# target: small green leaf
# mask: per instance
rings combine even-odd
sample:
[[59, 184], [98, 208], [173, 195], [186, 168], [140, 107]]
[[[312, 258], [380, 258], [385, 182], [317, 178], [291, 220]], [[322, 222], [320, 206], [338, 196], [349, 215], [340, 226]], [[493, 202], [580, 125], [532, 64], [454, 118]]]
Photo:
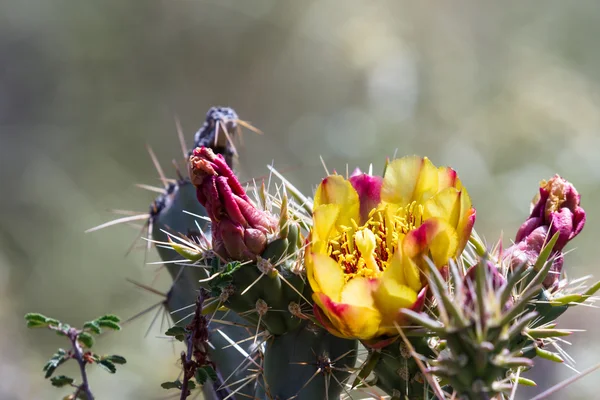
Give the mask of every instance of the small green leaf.
[[28, 321], [35, 321], [45, 323], [47, 323], [48, 317], [38, 313], [27, 313], [25, 316], [25, 320]]
[[47, 318], [46, 323], [51, 326], [58, 326], [62, 323], [59, 320], [51, 318]]
[[56, 369], [59, 366], [65, 362], [69, 359], [68, 354], [64, 349], [58, 349], [57, 353], [54, 354], [51, 359], [47, 362], [43, 368], [43, 371], [45, 371], [45, 377], [46, 379], [50, 377]]
[[86, 322], [83, 326], [83, 329], [86, 329], [96, 334], [100, 334], [101, 332], [100, 326], [98, 325], [97, 321], [88, 321], [90, 322]]
[[163, 382], [161, 385], [162, 388], [167, 389], [181, 389], [182, 387], [182, 383], [178, 380], [171, 382]]
[[549, 303], [553, 306], [560, 306], [567, 305], [570, 303], [578, 302], [582, 302], [584, 300], [584, 296], [580, 294], [568, 294], [570, 295], [566, 295], [558, 297], [552, 298]]
[[96, 321], [109, 321], [117, 323], [121, 322], [121, 319], [117, 316], [112, 314], [109, 314], [105, 315], [96, 319]]
[[181, 342], [183, 342], [187, 333], [186, 329], [180, 326], [174, 326], [170, 328], [165, 332], [165, 336], [170, 336]]
[[192, 390], [196, 388], [196, 383], [194, 381], [190, 380], [188, 382], [188, 390]]
[[106, 359], [101, 359], [97, 361], [97, 364], [109, 372], [113, 374], [116, 372], [116, 368], [114, 364], [110, 361]]
[[195, 377], [198, 384], [202, 385], [206, 382], [209, 377], [207, 373], [204, 369], [200, 368], [198, 368], [195, 373]]
[[169, 237], [169, 242], [171, 246], [176, 252], [187, 260], [192, 262], [196, 262], [200, 260], [204, 257], [204, 253], [190, 246], [173, 242]]
[[202, 369], [207, 373], [209, 378], [214, 382], [218, 381], [218, 377], [216, 372], [210, 365], [206, 365], [201, 368]]
[[519, 385], [533, 387], [537, 386], [537, 384], [535, 382], [535, 381], [521, 377], [515, 380], [513, 376], [512, 378], [511, 381], [515, 382]]
[[180, 326], [172, 326], [174, 327], [170, 327], [165, 333], [166, 336], [170, 336], [185, 335], [187, 332], [185, 328]]
[[107, 320], [98, 320], [96, 321], [99, 327], [106, 328], [118, 331], [119, 330], [121, 329], [120, 325], [117, 323], [113, 321]]
[[584, 292], [584, 295], [586, 298], [592, 296], [599, 290], [600, 290], [600, 281], [598, 281]]
[[51, 384], [56, 387], [61, 387], [72, 384], [74, 380], [75, 379], [62, 375], [54, 377], [51, 380]]
[[555, 362], [559, 363], [563, 363], [564, 361], [558, 354], [536, 347], [536, 355], [542, 358]]
[[105, 358], [115, 364], [124, 364], [127, 362], [125, 358], [119, 355], [110, 355]]
[[94, 339], [89, 333], [85, 332], [81, 332], [78, 336], [78, 341], [82, 343], [85, 347], [90, 348], [94, 345]]
[[540, 328], [536, 329], [532, 329], [526, 330], [526, 333], [534, 339], [538, 339], [558, 337], [567, 336], [571, 335], [573, 332], [565, 329], [543, 329]]
[[45, 322], [43, 322], [35, 320], [28, 320], [27, 323], [27, 327], [30, 328], [41, 328], [46, 327], [49, 325]]
[[226, 264], [224, 272], [222, 274], [230, 275], [237, 271], [238, 269], [242, 267], [242, 263], [238, 261], [234, 261]]
[[44, 369], [42, 369], [46, 372], [45, 377], [46, 379], [50, 377], [56, 369], [57, 368], [57, 364], [53, 362], [48, 362], [44, 367]]

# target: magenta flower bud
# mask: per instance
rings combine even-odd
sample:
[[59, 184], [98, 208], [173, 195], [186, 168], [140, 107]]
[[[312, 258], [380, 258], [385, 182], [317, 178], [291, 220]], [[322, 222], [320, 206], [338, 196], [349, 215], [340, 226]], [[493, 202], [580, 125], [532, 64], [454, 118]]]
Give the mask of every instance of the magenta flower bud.
[[535, 199], [529, 219], [522, 224], [515, 238], [516, 243], [520, 242], [535, 230], [544, 225], [549, 228], [549, 237], [553, 237], [556, 232], [559, 232], [559, 237], [553, 251], [560, 252], [568, 242], [578, 235], [583, 228], [585, 223], [586, 217], [585, 211], [580, 206], [580, 196], [575, 188], [571, 183], [557, 175], [556, 175], [548, 181], [542, 181], [539, 191], [539, 195]]
[[[504, 253], [503, 257], [509, 264], [513, 270], [521, 265], [525, 265], [529, 267], [533, 266], [536, 262], [544, 246], [548, 237], [548, 228], [545, 226], [540, 226], [534, 230], [521, 241], [508, 248]], [[543, 283], [544, 287], [549, 288], [554, 286], [559, 282], [563, 264], [563, 257], [562, 252], [553, 251], [550, 256], [553, 257], [552, 265], [548, 274]]]
[[541, 181], [539, 192], [532, 204], [532, 210], [530, 216], [520, 227], [515, 238], [515, 244], [504, 251], [503, 258], [509, 262], [513, 269], [521, 264], [532, 266], [536, 263], [538, 257], [546, 242], [558, 232], [559, 237], [551, 253], [553, 263], [548, 275], [543, 283], [547, 289], [558, 285], [563, 265], [563, 258], [562, 251], [566, 244], [581, 232], [585, 224], [586, 218], [585, 211], [580, 206], [580, 196], [572, 184], [557, 174], [548, 181]]
[[222, 155], [215, 155], [210, 148], [198, 147], [192, 151], [189, 161], [189, 173], [191, 181], [196, 187], [198, 200], [206, 209], [212, 224], [212, 236], [213, 250], [226, 260], [253, 260], [264, 251], [267, 244], [267, 235], [273, 234], [277, 226], [277, 222], [274, 218], [264, 211], [257, 209], [248, 197], [239, 181], [227, 164]]

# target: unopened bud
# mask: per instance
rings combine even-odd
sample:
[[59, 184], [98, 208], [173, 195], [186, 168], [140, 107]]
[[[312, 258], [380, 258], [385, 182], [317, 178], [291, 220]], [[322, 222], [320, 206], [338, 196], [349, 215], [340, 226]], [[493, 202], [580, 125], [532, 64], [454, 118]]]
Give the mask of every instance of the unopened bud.
[[563, 264], [563, 256], [562, 251], [566, 244], [581, 232], [585, 224], [586, 218], [586, 213], [580, 206], [580, 195], [572, 184], [558, 175], [554, 175], [550, 180], [541, 182], [538, 195], [533, 199], [530, 217], [520, 226], [515, 238], [515, 244], [504, 251], [503, 258], [508, 261], [513, 268], [521, 264], [529, 266], [534, 266], [546, 242], [558, 232], [559, 236], [550, 254], [553, 259], [549, 273], [543, 283], [546, 288], [554, 287], [559, 282]]
[[222, 155], [215, 155], [211, 149], [204, 147], [199, 147], [193, 150], [189, 163], [189, 171], [190, 179], [197, 189], [197, 197], [199, 201], [206, 209], [212, 223], [212, 234], [213, 250], [220, 256], [227, 260], [253, 260], [264, 251], [267, 244], [267, 235], [272, 233], [276, 230], [277, 224], [273, 217], [264, 211], [257, 209], [248, 197], [239, 181], [225, 161]]
[[539, 193], [534, 200], [530, 217], [521, 226], [516, 236], [515, 241], [517, 243], [523, 240], [535, 230], [543, 226], [549, 229], [549, 237], [551, 237], [557, 232], [559, 232], [559, 237], [553, 250], [557, 252], [561, 251], [567, 243], [580, 233], [584, 226], [586, 219], [585, 211], [580, 206], [580, 196], [575, 188], [571, 183], [557, 175], [556, 175], [548, 181], [542, 181], [540, 186]]

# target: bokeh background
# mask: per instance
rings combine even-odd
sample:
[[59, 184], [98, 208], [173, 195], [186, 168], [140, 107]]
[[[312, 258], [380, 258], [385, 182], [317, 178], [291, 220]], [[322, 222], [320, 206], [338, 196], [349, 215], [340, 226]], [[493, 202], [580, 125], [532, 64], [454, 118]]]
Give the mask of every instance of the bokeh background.
[[[76, 324], [110, 311], [126, 318], [159, 301], [160, 297], [133, 287], [126, 278], [150, 284], [158, 267], [144, 264], [142, 250], [124, 255], [138, 233], [137, 227], [123, 226], [88, 234], [82, 232], [114, 217], [108, 209], [146, 210], [154, 195], [134, 187], [134, 183], [158, 184], [158, 177], [144, 147], [150, 143], [170, 175], [172, 159], [182, 157], [175, 133], [174, 115], [179, 116], [189, 144], [210, 105], [230, 105], [266, 134], [245, 134], [239, 170], [244, 179], [263, 176], [271, 161], [308, 194], [324, 174], [319, 155], [330, 169], [344, 171], [347, 165], [381, 170], [386, 156], [416, 153], [457, 168], [478, 209], [477, 230], [491, 242], [503, 232], [507, 245], [527, 213], [539, 180], [558, 172], [576, 184], [588, 214], [588, 226], [574, 242], [578, 250], [568, 255], [567, 264], [572, 276], [597, 273], [600, 196], [600, 52], [596, 41], [600, 34], [600, 4], [596, 1], [483, 1], [255, 0], [71, 1], [63, 0], [1, 1], [0, 5], [0, 400], [55, 399], [66, 393], [44, 381], [40, 366], [63, 341], [47, 332], [25, 330], [22, 315], [33, 310]], [[123, 354], [130, 361], [114, 376], [93, 368], [90, 380], [99, 399], [159, 399], [167, 396], [158, 383], [176, 378], [178, 349], [161, 337], [160, 319], [144, 338], [154, 312], [99, 340], [98, 350]], [[600, 310], [580, 307], [561, 320], [563, 327], [590, 329], [575, 336], [570, 350], [580, 371], [600, 361]], [[517, 397], [526, 399], [576, 372], [540, 360], [535, 375], [539, 388], [519, 390]], [[597, 375], [584, 379], [550, 398], [597, 398]], [[168, 290], [167, 276], [158, 276], [155, 285], [161, 290]]]

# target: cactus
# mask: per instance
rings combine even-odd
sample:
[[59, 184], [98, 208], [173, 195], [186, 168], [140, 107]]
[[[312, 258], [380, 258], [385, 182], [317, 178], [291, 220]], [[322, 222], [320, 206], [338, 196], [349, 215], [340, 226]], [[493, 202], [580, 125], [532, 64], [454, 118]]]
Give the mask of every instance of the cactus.
[[[517, 234], [514, 246], [487, 248], [473, 229], [476, 214], [468, 194], [452, 168], [436, 168], [427, 158], [411, 157], [388, 161], [382, 177], [357, 171], [351, 176], [330, 175], [320, 183], [313, 200], [303, 195], [272, 167], [270, 172], [281, 181], [281, 186], [271, 190], [264, 182], [243, 187], [233, 171], [237, 152], [232, 141], [241, 126], [254, 129], [229, 108], [211, 108], [201, 129], [195, 134], [193, 150], [182, 144], [189, 176], [165, 181], [164, 191], [150, 206], [148, 235], [174, 281], [164, 303], [177, 327], [167, 333], [188, 343], [188, 352], [181, 357], [186, 380], [162, 386], [179, 388], [184, 399], [193, 385], [192, 374], [205, 366], [191, 357], [198, 340], [191, 319], [208, 326], [206, 365], [216, 370], [212, 385], [202, 384], [205, 398], [304, 399], [352, 397], [357, 391], [374, 395], [388, 394], [394, 399], [496, 399], [528, 382], [519, 375], [533, 366], [536, 356], [564, 363], [564, 353], [558, 346], [558, 339], [573, 332], [556, 328], [557, 318], [571, 307], [591, 300], [600, 283], [585, 289], [563, 278], [563, 247], [582, 230], [586, 219], [576, 189], [567, 181], [557, 176], [542, 184], [530, 215]], [[198, 384], [207, 382], [207, 371], [195, 376]], [[204, 361], [204, 351], [193, 353]], [[358, 361], [363, 350], [367, 359]]]

